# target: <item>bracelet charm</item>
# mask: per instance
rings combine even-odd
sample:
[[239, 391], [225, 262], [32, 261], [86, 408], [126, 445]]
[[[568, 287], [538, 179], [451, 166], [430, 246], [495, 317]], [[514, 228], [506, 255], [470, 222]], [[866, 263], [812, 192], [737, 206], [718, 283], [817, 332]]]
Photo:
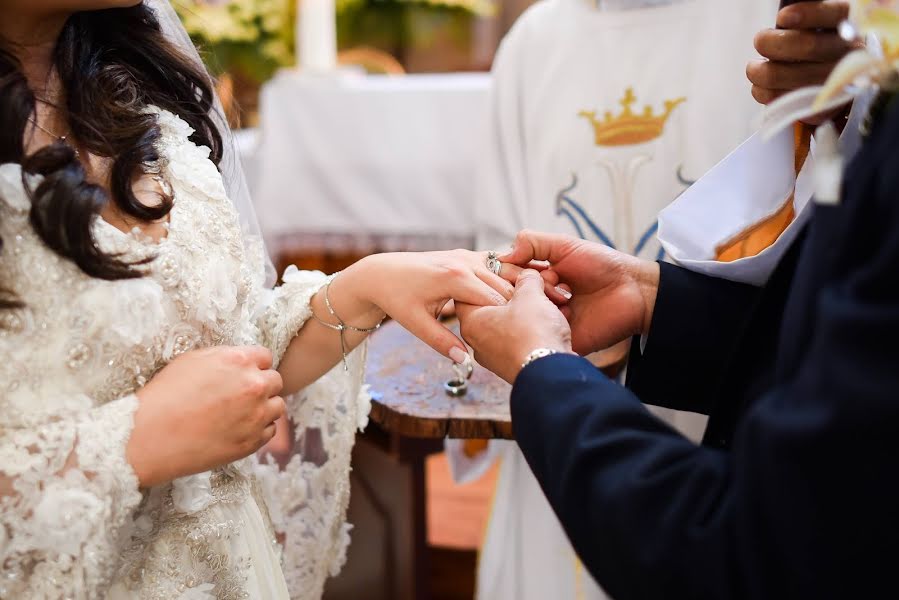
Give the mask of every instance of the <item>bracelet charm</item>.
[[346, 324], [337, 314], [330, 301], [329, 292], [331, 284], [339, 273], [335, 273], [329, 277], [325, 286], [325, 293], [324, 297], [325, 305], [330, 315], [337, 320], [337, 324], [330, 323], [322, 319], [312, 311], [312, 317], [322, 325], [339, 333], [342, 356], [345, 372], [349, 371], [347, 359], [348, 353], [345, 336], [347, 330], [353, 331], [366, 334], [376, 331], [382, 326], [383, 319], [373, 327], [365, 328], [361, 328]]

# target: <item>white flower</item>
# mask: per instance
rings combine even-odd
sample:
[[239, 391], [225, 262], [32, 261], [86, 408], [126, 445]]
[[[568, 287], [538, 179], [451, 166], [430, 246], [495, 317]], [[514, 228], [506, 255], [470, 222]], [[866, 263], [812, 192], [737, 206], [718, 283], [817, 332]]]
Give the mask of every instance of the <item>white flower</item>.
[[206, 277], [201, 283], [197, 291], [197, 320], [215, 323], [221, 315], [229, 314], [237, 308], [238, 294], [238, 281], [239, 275], [229, 264], [226, 260], [220, 257], [210, 257], [210, 261], [207, 267]]
[[146, 278], [122, 280], [92, 287], [80, 300], [79, 305], [87, 313], [92, 313], [94, 318], [88, 320], [98, 337], [93, 338], [108, 337], [111, 332], [124, 344], [137, 345], [151, 341], [161, 330], [166, 319], [166, 300], [162, 287], [154, 279]]
[[159, 332], [166, 318], [165, 310], [164, 293], [158, 282], [147, 278], [120, 281], [115, 294], [116, 303], [114, 317], [110, 328], [124, 340], [136, 344], [150, 340]]
[[211, 475], [209, 471], [173, 480], [172, 497], [175, 509], [183, 513], [190, 514], [205, 509], [212, 501]]
[[282, 279], [284, 283], [296, 283], [308, 285], [320, 284], [325, 276], [321, 271], [301, 271], [294, 265], [290, 265], [284, 272]]
[[209, 159], [210, 151], [207, 147], [184, 143], [168, 145], [165, 150], [168, 166], [168, 171], [172, 178], [188, 190], [196, 190], [215, 198], [226, 198], [223, 180], [221, 174]]
[[149, 534], [152, 530], [153, 526], [153, 522], [151, 518], [147, 515], [141, 515], [134, 520], [133, 525], [135, 530], [139, 536], [145, 536]]
[[[49, 552], [57, 552], [74, 556], [80, 555], [86, 541], [97, 534], [97, 528], [102, 521], [104, 506], [103, 502], [96, 496], [84, 489], [60, 479], [54, 479], [46, 484], [45, 490], [39, 503], [34, 507], [33, 516], [29, 523], [32, 528], [33, 541], [35, 548]], [[84, 478], [78, 472], [70, 471], [71, 473]]]
[[157, 122], [165, 135], [173, 137], [180, 140], [188, 139], [195, 131], [187, 122], [172, 112], [152, 106], [145, 109], [147, 113], [155, 114], [157, 117]]

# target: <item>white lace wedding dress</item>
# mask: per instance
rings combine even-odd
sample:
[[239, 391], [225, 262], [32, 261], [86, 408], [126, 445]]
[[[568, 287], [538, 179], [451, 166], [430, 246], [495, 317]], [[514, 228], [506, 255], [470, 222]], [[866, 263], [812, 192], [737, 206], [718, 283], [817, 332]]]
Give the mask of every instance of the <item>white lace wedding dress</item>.
[[[219, 345], [264, 344], [279, 361], [289, 342], [310, 315], [309, 299], [325, 282], [324, 274], [289, 270], [276, 290], [264, 290], [263, 245], [246, 244], [220, 175], [205, 149], [189, 142], [190, 126], [169, 112], [155, 110], [161, 130], [159, 167], [175, 198], [167, 234], [158, 244], [136, 232], [126, 234], [97, 218], [94, 235], [105, 252], [122, 252], [127, 259], [155, 255], [145, 278], [110, 282], [89, 277], [46, 247], [32, 229], [19, 165], [0, 165], [0, 280], [25, 303], [25, 308], [0, 312], [0, 598], [149, 599], [170, 600], [320, 598], [325, 579], [341, 567], [348, 538], [345, 514], [349, 493], [349, 460], [355, 432], [367, 420], [368, 400], [362, 385], [363, 348], [351, 355], [349, 374], [340, 366], [300, 395], [288, 400], [290, 417], [297, 427], [298, 452], [283, 472], [252, 458], [150, 490], [141, 490], [124, 454], [137, 401], [133, 393], [177, 355], [191, 349]], [[276, 542], [275, 530], [287, 535], [283, 549]]]

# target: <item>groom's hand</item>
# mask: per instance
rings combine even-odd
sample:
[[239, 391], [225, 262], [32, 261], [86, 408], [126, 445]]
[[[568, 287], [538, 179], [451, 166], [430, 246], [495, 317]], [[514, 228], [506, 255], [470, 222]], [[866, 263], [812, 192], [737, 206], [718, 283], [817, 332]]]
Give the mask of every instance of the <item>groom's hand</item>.
[[532, 261], [547, 261], [550, 265], [542, 273], [551, 295], [557, 294], [554, 286], [561, 284], [572, 292], [571, 299], [552, 296], [571, 323], [574, 352], [584, 355], [608, 348], [636, 334], [647, 333], [652, 315], [660, 270], [656, 263], [641, 260], [598, 244], [567, 236], [524, 231], [516, 238], [512, 252], [500, 258], [505, 262], [526, 266]]
[[546, 348], [562, 352], [571, 353], [571, 333], [568, 323], [555, 304], [548, 299], [544, 291], [544, 281], [536, 270], [526, 269], [518, 277], [512, 299], [504, 306], [494, 306], [478, 307], [457, 302], [456, 309], [460, 321], [462, 337], [474, 348], [476, 361], [510, 383], [514, 382], [527, 356], [535, 349]]

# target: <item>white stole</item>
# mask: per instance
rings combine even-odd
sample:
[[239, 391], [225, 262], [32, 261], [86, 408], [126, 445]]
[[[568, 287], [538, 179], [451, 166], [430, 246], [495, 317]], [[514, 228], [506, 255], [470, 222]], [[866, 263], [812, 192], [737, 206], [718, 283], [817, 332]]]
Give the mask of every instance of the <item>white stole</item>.
[[[810, 201], [815, 192], [815, 139], [811, 141], [808, 157], [797, 177], [794, 168], [794, 139], [792, 129], [787, 129], [766, 142], [760, 132], [751, 137], [686, 191], [659, 215], [658, 237], [669, 256], [679, 265], [689, 270], [734, 281], [758, 285], [766, 283], [777, 264], [810, 217]], [[772, 245], [756, 255], [729, 262], [715, 261], [717, 247], [743, 230], [776, 212], [794, 191], [794, 220]], [[859, 149], [860, 141], [859, 127], [866, 113], [871, 97], [857, 97], [840, 139], [841, 152], [847, 161]]]

